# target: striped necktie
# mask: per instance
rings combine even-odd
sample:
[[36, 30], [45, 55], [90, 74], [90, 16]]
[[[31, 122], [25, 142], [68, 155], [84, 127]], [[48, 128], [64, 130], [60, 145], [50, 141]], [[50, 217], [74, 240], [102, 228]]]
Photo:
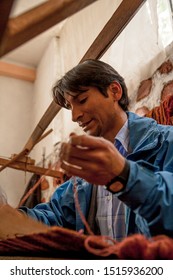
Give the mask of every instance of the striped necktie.
[[127, 152], [121, 143], [118, 139], [115, 139], [114, 146], [115, 144], [115, 146], [121, 154], [122, 155], [125, 157], [127, 156]]

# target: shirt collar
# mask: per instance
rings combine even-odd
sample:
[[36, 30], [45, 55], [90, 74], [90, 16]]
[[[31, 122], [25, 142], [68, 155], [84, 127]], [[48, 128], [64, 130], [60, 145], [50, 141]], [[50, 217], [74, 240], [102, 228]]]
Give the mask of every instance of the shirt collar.
[[129, 140], [129, 133], [128, 124], [128, 120], [127, 120], [121, 129], [120, 129], [115, 138], [115, 140], [118, 139], [121, 143], [127, 152], [128, 152]]

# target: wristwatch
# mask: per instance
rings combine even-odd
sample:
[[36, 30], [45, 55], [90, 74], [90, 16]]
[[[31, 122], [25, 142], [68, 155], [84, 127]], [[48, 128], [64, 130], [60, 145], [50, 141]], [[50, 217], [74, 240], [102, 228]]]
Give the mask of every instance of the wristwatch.
[[111, 181], [106, 184], [106, 189], [112, 193], [115, 193], [123, 190], [125, 187], [127, 183], [129, 175], [130, 167], [128, 160], [126, 160], [125, 163], [125, 165], [122, 171], [119, 175], [114, 177]]

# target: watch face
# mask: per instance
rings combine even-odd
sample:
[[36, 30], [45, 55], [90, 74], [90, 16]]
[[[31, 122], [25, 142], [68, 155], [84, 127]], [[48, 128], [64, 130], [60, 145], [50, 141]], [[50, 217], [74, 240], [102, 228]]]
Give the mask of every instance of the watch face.
[[122, 182], [118, 181], [117, 181], [113, 183], [108, 189], [110, 192], [115, 193], [121, 191], [123, 189], [124, 185]]

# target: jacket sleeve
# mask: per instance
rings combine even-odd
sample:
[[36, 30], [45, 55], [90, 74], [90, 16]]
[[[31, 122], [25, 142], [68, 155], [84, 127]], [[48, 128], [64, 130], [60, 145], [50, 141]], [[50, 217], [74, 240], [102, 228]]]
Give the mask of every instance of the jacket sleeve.
[[66, 227], [73, 229], [75, 229], [75, 209], [73, 195], [73, 185], [71, 181], [69, 180], [56, 189], [49, 203], [41, 203], [34, 207], [35, 208], [30, 209], [26, 207], [20, 207], [19, 210], [24, 212], [36, 220], [40, 221], [46, 224], [51, 226], [56, 225]]
[[130, 172], [127, 184], [125, 189], [121, 192], [117, 193], [118, 198], [121, 200], [136, 213], [143, 217], [147, 222], [152, 236], [160, 234], [165, 234], [173, 237], [173, 173], [166, 171], [158, 171], [158, 168], [144, 161], [140, 161], [134, 162], [129, 160], [130, 166]]

